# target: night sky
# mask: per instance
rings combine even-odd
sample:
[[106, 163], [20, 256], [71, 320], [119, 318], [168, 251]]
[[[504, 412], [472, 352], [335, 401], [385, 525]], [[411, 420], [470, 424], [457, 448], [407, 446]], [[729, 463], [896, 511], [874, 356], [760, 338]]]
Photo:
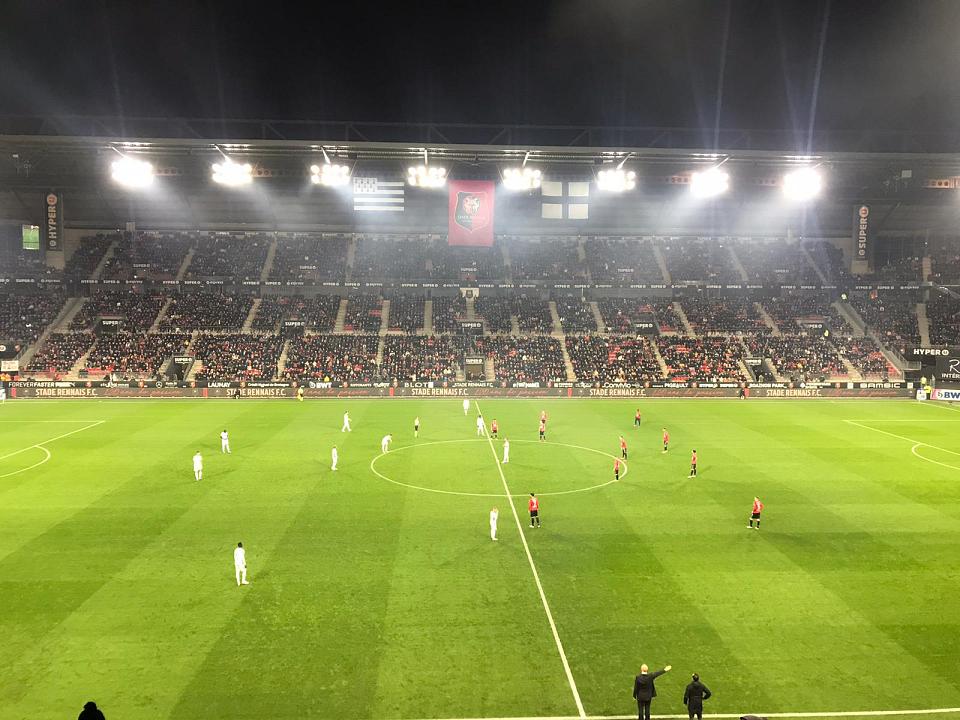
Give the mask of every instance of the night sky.
[[[722, 65], [720, 127], [807, 129], [813, 97], [817, 98], [816, 129], [952, 130], [960, 117], [960, 0], [784, 0], [603, 0], [548, 2], [372, 2], [153, 2], [94, 0], [9, 0], [3, 4], [0, 26], [0, 115], [85, 114], [249, 118], [715, 127]], [[816, 77], [822, 36], [824, 40], [819, 84]]]

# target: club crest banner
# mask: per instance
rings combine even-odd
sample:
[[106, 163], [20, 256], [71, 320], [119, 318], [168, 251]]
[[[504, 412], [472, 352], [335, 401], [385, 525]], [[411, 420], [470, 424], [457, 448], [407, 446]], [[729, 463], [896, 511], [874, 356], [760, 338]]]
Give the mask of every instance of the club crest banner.
[[448, 185], [449, 191], [448, 244], [452, 246], [492, 246], [494, 239], [494, 219], [495, 185], [489, 181], [450, 181]]

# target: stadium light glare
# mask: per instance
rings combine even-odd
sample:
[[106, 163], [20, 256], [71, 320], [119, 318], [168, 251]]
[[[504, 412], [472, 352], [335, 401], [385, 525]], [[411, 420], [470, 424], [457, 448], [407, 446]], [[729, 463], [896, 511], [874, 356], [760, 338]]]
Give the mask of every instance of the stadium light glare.
[[636, 173], [633, 171], [627, 171], [620, 167], [607, 169], [599, 170], [597, 177], [597, 185], [600, 190], [610, 192], [622, 192], [636, 188]]
[[813, 168], [802, 168], [785, 174], [783, 181], [783, 193], [787, 199], [800, 202], [811, 200], [819, 195], [823, 187], [823, 179], [821, 174]]
[[434, 166], [422, 165], [408, 168], [407, 183], [412, 186], [427, 188], [439, 188], [445, 186], [447, 172], [445, 168]]
[[320, 184], [330, 187], [337, 187], [345, 185], [350, 181], [350, 170], [348, 166], [344, 165], [332, 164], [328, 162], [321, 166], [315, 165], [310, 166], [311, 176], [311, 182], [314, 184]]
[[249, 184], [252, 180], [252, 167], [249, 163], [241, 164], [235, 163], [229, 158], [225, 158], [223, 162], [212, 164], [212, 178], [214, 182], [232, 187]]
[[131, 188], [144, 188], [150, 186], [154, 180], [154, 169], [151, 163], [128, 156], [124, 156], [112, 163], [111, 168], [112, 179], [119, 184]]
[[718, 167], [714, 167], [702, 172], [693, 172], [691, 176], [690, 189], [694, 196], [700, 198], [709, 198], [718, 196], [726, 192], [729, 188], [729, 175]]
[[542, 174], [540, 170], [527, 167], [521, 167], [517, 168], [508, 168], [503, 171], [503, 186], [510, 190], [522, 191], [534, 189], [540, 187]]

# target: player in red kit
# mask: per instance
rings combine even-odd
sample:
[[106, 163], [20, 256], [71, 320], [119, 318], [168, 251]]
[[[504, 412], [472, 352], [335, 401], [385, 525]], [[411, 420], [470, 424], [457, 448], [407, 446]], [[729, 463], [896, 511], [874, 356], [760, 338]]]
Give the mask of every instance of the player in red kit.
[[540, 417], [540, 422], [545, 425], [547, 421], [547, 414], [545, 410], [541, 410]]
[[666, 428], [663, 428], [662, 432], [663, 448], [663, 453], [668, 452], [669, 438], [669, 434]]
[[757, 496], [755, 497], [753, 503], [751, 514], [751, 516], [748, 527], [754, 528], [754, 522], [756, 522], [755, 529], [759, 530], [760, 524], [760, 516], [764, 506]]
[[627, 459], [627, 445], [625, 440], [623, 436], [620, 436], [619, 439], [621, 453], [621, 457], [625, 460]]
[[493, 419], [490, 428], [490, 433], [492, 438], [497, 439], [498, 437], [498, 424], [496, 419]]
[[544, 419], [541, 419], [539, 425], [539, 441], [545, 441], [545, 429], [546, 425]]
[[530, 527], [540, 527], [539, 508], [539, 502], [534, 493], [531, 493], [528, 503], [528, 507], [530, 516]]
[[635, 414], [634, 423], [635, 427], [640, 427], [641, 423], [641, 412], [639, 408], [638, 407]]
[[615, 480], [619, 481], [619, 478], [621, 463], [619, 458], [615, 458], [614, 470]]
[[690, 473], [688, 477], [692, 478], [697, 476], [697, 465], [698, 459], [697, 452], [694, 448], [691, 455], [691, 462]]

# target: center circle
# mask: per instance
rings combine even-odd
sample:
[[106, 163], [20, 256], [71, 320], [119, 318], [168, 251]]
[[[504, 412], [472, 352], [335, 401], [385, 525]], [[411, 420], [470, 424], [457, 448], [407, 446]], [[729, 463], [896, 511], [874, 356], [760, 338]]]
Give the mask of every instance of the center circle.
[[[377, 454], [370, 462], [370, 470], [379, 478], [392, 484], [421, 491], [447, 495], [475, 497], [505, 498], [507, 493], [494, 491], [497, 486], [502, 487], [502, 481], [497, 470], [490, 467], [494, 455], [490, 452], [489, 441], [485, 438], [473, 438], [422, 442], [401, 446], [384, 453]], [[475, 492], [465, 490], [436, 488], [399, 480], [378, 469], [377, 465], [383, 458], [395, 456], [400, 453], [439, 446], [459, 444], [480, 444], [484, 446], [480, 454], [483, 458], [473, 458], [476, 472], [483, 474], [490, 492]], [[616, 455], [584, 446], [566, 443], [532, 440], [511, 440], [511, 445], [520, 444], [529, 444], [537, 446], [550, 446], [551, 453], [556, 454], [558, 448], [566, 448], [578, 452], [585, 452], [608, 458], [612, 461], [617, 459]], [[609, 473], [607, 480], [585, 487], [555, 490], [547, 490], [537, 489], [537, 496], [556, 496], [587, 492], [605, 487], [616, 482], [612, 476], [612, 470], [608, 464], [604, 473]], [[510, 483], [509, 469], [511, 465], [515, 467], [521, 464], [519, 456], [515, 452], [507, 465], [507, 482]], [[456, 468], [445, 469], [462, 477], [470, 468], [468, 462]], [[496, 459], [499, 464], [502, 456], [502, 443], [495, 445]], [[621, 479], [625, 477], [628, 471], [627, 462], [621, 459]], [[519, 498], [528, 496], [527, 492], [511, 493], [511, 497]], [[522, 462], [529, 463], [529, 458], [525, 457]], [[500, 465], [500, 470], [504, 469], [505, 465]], [[407, 462], [419, 462], [415, 459]]]

